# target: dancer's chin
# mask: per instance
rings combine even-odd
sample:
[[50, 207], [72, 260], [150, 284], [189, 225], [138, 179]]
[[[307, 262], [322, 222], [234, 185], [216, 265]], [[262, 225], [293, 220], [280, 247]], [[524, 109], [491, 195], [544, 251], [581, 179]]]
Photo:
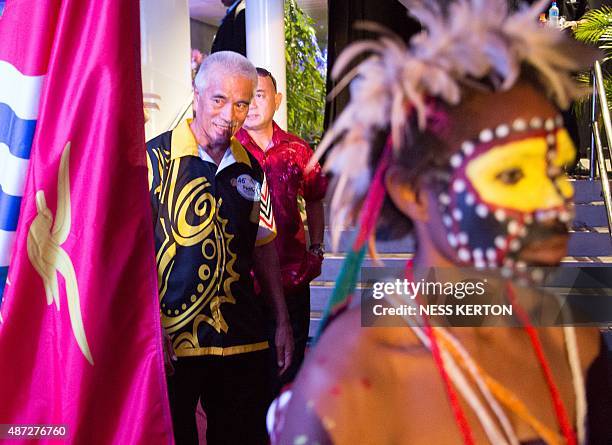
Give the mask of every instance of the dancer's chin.
[[519, 253], [519, 259], [523, 261], [528, 265], [537, 266], [557, 266], [567, 254], [567, 250], [569, 234], [551, 236], [540, 240], [534, 240], [523, 248]]

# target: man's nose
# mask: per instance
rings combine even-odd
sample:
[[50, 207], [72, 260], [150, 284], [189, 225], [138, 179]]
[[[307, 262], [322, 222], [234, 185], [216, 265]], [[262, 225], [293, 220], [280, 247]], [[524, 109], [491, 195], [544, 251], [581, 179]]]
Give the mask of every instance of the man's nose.
[[232, 104], [228, 104], [221, 110], [220, 117], [222, 118], [226, 121], [231, 123], [234, 119], [235, 114], [234, 112], [234, 108]]

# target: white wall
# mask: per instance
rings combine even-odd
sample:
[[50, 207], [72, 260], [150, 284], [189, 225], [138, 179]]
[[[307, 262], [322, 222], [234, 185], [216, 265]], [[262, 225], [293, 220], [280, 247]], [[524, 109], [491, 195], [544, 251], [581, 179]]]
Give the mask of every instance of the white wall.
[[190, 21], [191, 33], [191, 45], [193, 49], [198, 49], [204, 54], [209, 54], [215, 34], [217, 33], [218, 27], [197, 20], [192, 18]]
[[[190, 32], [189, 13], [187, 0], [140, 0], [141, 14], [141, 55], [143, 90], [145, 97], [145, 102], [150, 101], [159, 104], [160, 110], [149, 109], [149, 120], [144, 127], [147, 140], [167, 130], [190, 97], [192, 90], [190, 67], [191, 63]], [[160, 98], [147, 99], [147, 93], [157, 94]]]

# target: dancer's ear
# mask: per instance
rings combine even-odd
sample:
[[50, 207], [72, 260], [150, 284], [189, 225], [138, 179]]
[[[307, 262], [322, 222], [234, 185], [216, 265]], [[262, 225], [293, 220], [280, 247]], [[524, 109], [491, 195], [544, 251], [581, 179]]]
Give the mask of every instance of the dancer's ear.
[[406, 181], [407, 175], [405, 168], [398, 166], [390, 166], [385, 177], [385, 184], [387, 192], [398, 210], [414, 221], [426, 222], [428, 219], [428, 213], [427, 200], [425, 196], [424, 190], [415, 187]]

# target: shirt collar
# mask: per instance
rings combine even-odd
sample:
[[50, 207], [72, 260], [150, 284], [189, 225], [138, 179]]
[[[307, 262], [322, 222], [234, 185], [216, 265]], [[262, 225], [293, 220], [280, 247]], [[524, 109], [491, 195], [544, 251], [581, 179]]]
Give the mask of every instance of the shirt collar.
[[[219, 174], [223, 169], [228, 167], [236, 162], [236, 160], [231, 149], [229, 147], [226, 150], [222, 159], [218, 166], [215, 175]], [[208, 162], [212, 163], [216, 165], [215, 161], [211, 158], [209, 154], [205, 151], [203, 147], [198, 146], [199, 156], [202, 160]]]
[[[286, 142], [290, 140], [289, 134], [280, 128], [275, 121], [272, 121], [273, 131], [270, 148], [276, 147], [279, 143]], [[266, 152], [268, 147], [260, 147], [255, 141], [250, 134], [246, 129], [242, 128], [240, 131], [247, 137], [245, 139], [243, 136], [243, 141], [248, 144], [252, 147], [259, 149], [261, 151]]]
[[[194, 156], [199, 157], [198, 144], [191, 130], [190, 125], [193, 119], [187, 119], [179, 124], [172, 132], [171, 155], [171, 161], [181, 157], [190, 156]], [[233, 159], [232, 162], [244, 163], [250, 167], [252, 167], [249, 157], [245, 149], [235, 137], [232, 137], [230, 141], [230, 153]], [[220, 165], [220, 166], [228, 155], [227, 151]], [[214, 162], [211, 158], [209, 162]]]
[[227, 7], [226, 14], [228, 14], [235, 10], [237, 7], [242, 1], [243, 0], [236, 0], [228, 9]]
[[280, 128], [277, 123], [274, 121], [272, 122], [273, 126], [273, 133], [272, 137], [273, 145], [276, 145], [281, 142], [285, 142], [290, 140], [289, 134]]

